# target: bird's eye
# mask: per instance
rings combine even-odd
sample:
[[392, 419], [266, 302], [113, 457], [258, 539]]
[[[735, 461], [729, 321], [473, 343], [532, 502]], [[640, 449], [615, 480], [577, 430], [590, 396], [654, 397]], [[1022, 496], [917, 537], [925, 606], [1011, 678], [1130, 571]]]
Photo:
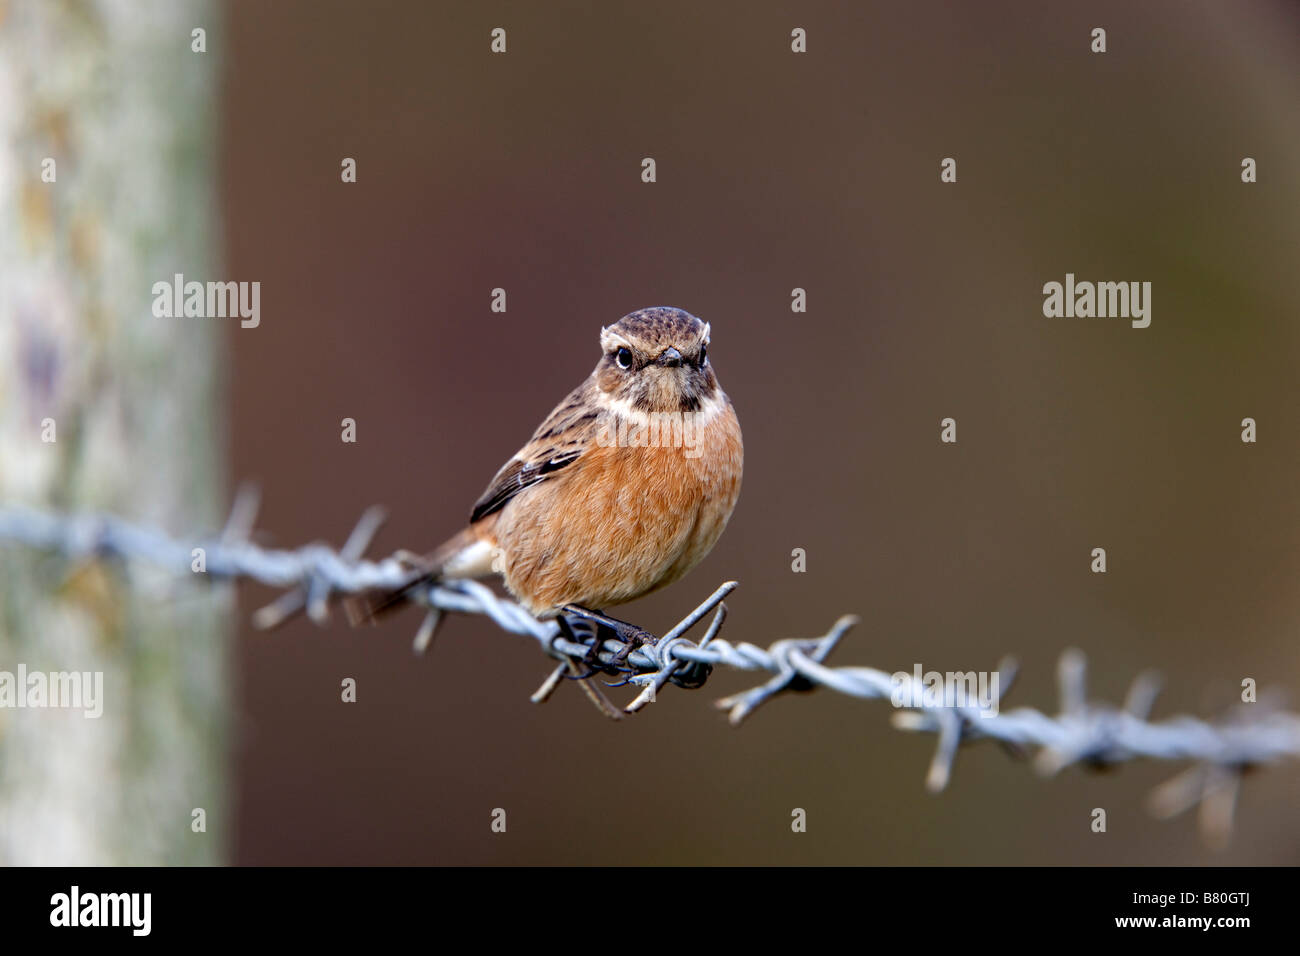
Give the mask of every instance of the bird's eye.
[[707, 345], [701, 345], [699, 352], [699, 363], [702, 367], [707, 361]]
[[630, 369], [633, 363], [633, 356], [630, 350], [625, 347], [620, 347], [615, 354], [615, 362], [619, 368], [625, 370]]

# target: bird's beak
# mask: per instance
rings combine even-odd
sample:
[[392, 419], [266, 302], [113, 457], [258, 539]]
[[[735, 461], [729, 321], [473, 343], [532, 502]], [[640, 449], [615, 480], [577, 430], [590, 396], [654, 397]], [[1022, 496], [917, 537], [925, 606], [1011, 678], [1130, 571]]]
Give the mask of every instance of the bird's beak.
[[658, 361], [659, 364], [669, 367], [679, 367], [682, 363], [682, 358], [681, 354], [676, 348], [670, 347], [660, 354]]

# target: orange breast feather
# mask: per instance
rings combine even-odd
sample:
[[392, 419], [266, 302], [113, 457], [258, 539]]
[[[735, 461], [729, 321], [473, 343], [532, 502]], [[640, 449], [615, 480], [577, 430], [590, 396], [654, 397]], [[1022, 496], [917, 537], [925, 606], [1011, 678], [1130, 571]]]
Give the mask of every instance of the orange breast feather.
[[695, 458], [679, 447], [589, 447], [566, 473], [528, 489], [501, 512], [493, 530], [504, 559], [502, 569], [506, 587], [535, 614], [547, 616], [563, 603], [598, 609], [628, 601], [675, 581], [697, 564], [711, 549], [724, 528], [738, 497], [743, 463], [740, 429], [730, 405], [700, 432]]

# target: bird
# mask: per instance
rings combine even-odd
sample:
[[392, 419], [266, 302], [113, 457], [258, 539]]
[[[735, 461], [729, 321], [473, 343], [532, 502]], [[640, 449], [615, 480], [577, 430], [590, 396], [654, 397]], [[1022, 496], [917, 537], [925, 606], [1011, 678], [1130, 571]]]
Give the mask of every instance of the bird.
[[729, 521], [739, 497], [743, 470], [743, 438], [733, 404], [721, 387], [709, 356], [710, 325], [680, 308], [654, 307], [631, 312], [600, 332], [601, 357], [590, 375], [554, 408], [525, 444], [498, 470], [472, 508], [467, 526], [427, 556], [408, 556], [415, 577], [399, 589], [353, 597], [348, 612], [355, 625], [401, 604], [413, 589], [442, 581], [499, 577], [510, 594], [538, 619], [557, 618], [562, 631], [573, 637], [569, 619], [585, 619], [612, 632], [622, 646], [607, 666], [598, 661], [603, 638], [593, 637], [586, 676], [604, 670], [616, 674], [631, 649], [657, 640], [643, 629], [607, 615], [604, 609], [634, 600], [679, 580], [712, 550]]

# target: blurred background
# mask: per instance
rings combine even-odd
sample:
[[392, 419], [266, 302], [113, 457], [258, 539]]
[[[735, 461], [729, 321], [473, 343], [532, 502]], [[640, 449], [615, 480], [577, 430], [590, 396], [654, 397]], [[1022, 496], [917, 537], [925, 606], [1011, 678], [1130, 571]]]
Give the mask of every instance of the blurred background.
[[[677, 305], [712, 323], [711, 359], [745, 429], [745, 486], [728, 530], [710, 557], [683, 581], [618, 613], [660, 633], [726, 579], [738, 579], [724, 636], [756, 643], [821, 634], [844, 612], [863, 617], [829, 661], [895, 669], [987, 670], [1012, 653], [1022, 668], [1007, 705], [1056, 710], [1056, 658], [1071, 646], [1087, 653], [1092, 695], [1119, 702], [1134, 675], [1154, 667], [1166, 680], [1155, 714], [1217, 715], [1238, 700], [1243, 677], [1292, 693], [1300, 684], [1300, 554], [1297, 254], [1300, 250], [1300, 14], [1292, 3], [656, 4], [336, 2], [204, 3], [158, 17], [176, 31], [177, 72], [210, 71], [201, 89], [169, 85], [158, 61], [124, 56], [121, 75], [178, 97], [154, 112], [193, 132], [177, 149], [144, 151], [174, 193], [164, 193], [146, 164], [128, 172], [140, 189], [90, 184], [125, 208], [155, 204], [154, 253], [140, 283], [109, 303], [119, 330], [163, 327], [158, 361], [132, 375], [142, 407], [171, 407], [177, 438], [105, 447], [125, 486], [184, 458], [212, 485], [147, 501], [48, 492], [10, 450], [0, 486], [10, 499], [60, 508], [90, 500], [184, 533], [217, 526], [237, 481], [260, 485], [265, 543], [342, 542], [364, 507], [383, 503], [392, 517], [371, 553], [429, 549], [460, 528], [490, 477], [597, 360], [599, 327], [645, 305]], [[542, 707], [528, 700], [551, 666], [533, 644], [475, 619], [451, 619], [426, 657], [412, 656], [416, 611], [361, 630], [297, 621], [268, 635], [247, 623], [272, 590], [241, 584], [227, 613], [232, 644], [185, 623], [203, 593], [141, 597], [167, 610], [153, 647], [183, 646], [189, 693], [221, 692], [172, 752], [211, 754], [177, 789], [176, 806], [221, 805], [201, 854], [159, 840], [155, 859], [248, 864], [1300, 864], [1299, 772], [1287, 764], [1246, 780], [1230, 847], [1213, 852], [1197, 838], [1194, 815], [1158, 823], [1144, 809], [1149, 790], [1182, 768], [1143, 761], [1101, 775], [1074, 768], [1047, 780], [990, 744], [965, 750], [943, 795], [922, 788], [934, 741], [891, 730], [889, 707], [823, 692], [778, 697], [737, 730], [711, 703], [762, 678], [718, 670], [702, 691], [669, 690], [637, 718], [610, 724], [569, 684]], [[261, 282], [261, 323], [151, 318], [147, 287], [171, 275]], [[1076, 278], [1152, 283], [1152, 321], [1044, 318], [1042, 285]], [[51, 226], [49, 276], [0, 301], [16, 342], [41, 337], [79, 261], [73, 213]], [[9, 806], [9, 849], [46, 838], [30, 797]], [[59, 4], [66, 22], [121, 23], [116, 4]], [[92, 317], [69, 305], [62, 348], [91, 349]], [[0, 36], [43, 20], [12, 1]], [[128, 88], [94, 72], [80, 80], [101, 97]], [[193, 66], [191, 26], [206, 25], [208, 58]], [[48, 589], [58, 576], [42, 564], [23, 587]], [[6, 167], [16, 181], [40, 175], [25, 158]], [[12, 84], [0, 108], [35, 108]], [[342, 678], [357, 679], [358, 703], [339, 703]], [[958, 443], [939, 442], [942, 418], [957, 419]], [[29, 660], [54, 638], [48, 628], [26, 643]], [[808, 833], [790, 833], [793, 807], [808, 811]], [[96, 230], [108, 245], [122, 232], [111, 215]], [[165, 757], [143, 779], [165, 780], [177, 765]], [[1094, 547], [1107, 549], [1108, 573], [1090, 573]], [[1090, 53], [1092, 28], [1106, 28], [1107, 53]], [[957, 183], [939, 182], [944, 157], [957, 159]], [[1094, 807], [1107, 809], [1108, 833], [1090, 832]], [[1243, 157], [1258, 161], [1258, 183], [1242, 184]], [[357, 443], [340, 442], [341, 419], [356, 419]], [[1259, 422], [1256, 445], [1239, 439], [1246, 416]], [[507, 833], [490, 832], [492, 809], [507, 810]], [[807, 31], [807, 54], [790, 52], [793, 28]], [[343, 158], [356, 158], [357, 183], [340, 182]], [[807, 573], [791, 572], [793, 548], [807, 549]], [[657, 183], [641, 182], [642, 158], [656, 159]], [[790, 311], [793, 288], [807, 290], [807, 313]], [[507, 53], [490, 52], [494, 27], [506, 29]], [[505, 314], [489, 309], [496, 287], [508, 294]], [[168, 397], [199, 381], [180, 411]]]

